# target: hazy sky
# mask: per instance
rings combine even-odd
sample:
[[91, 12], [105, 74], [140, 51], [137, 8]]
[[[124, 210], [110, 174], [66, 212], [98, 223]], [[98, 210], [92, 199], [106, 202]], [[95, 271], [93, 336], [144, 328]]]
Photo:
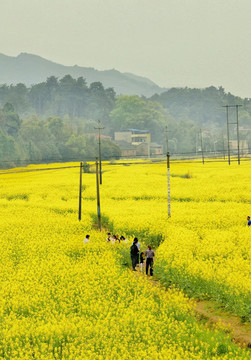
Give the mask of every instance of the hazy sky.
[[75, 65], [93, 67], [101, 70], [114, 68], [122, 72], [130, 72], [147, 77], [164, 87], [192, 87], [223, 86], [226, 90], [243, 97], [251, 97], [251, 0], [0, 0], [0, 52], [6, 55], [15, 56], [22, 52], [32, 53], [65, 65]]

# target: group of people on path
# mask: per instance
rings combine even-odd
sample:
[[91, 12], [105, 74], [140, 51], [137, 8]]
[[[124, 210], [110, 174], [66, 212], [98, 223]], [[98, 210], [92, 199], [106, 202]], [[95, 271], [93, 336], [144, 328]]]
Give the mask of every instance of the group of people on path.
[[141, 252], [139, 250], [140, 246], [137, 237], [135, 237], [132, 246], [131, 244], [130, 252], [132, 264], [132, 270], [136, 272], [136, 267], [139, 263], [140, 265], [141, 272], [143, 272], [143, 268], [144, 260], [145, 260], [144, 255], [146, 258], [146, 275], [148, 275], [149, 268], [150, 270], [150, 276], [153, 276], [153, 259], [155, 255], [153, 250], [152, 249], [151, 245], [148, 245], [147, 251], [139, 253]]
[[[149, 268], [150, 270], [150, 276], [153, 276], [153, 259], [155, 255], [153, 250], [152, 249], [151, 245], [148, 245], [148, 247], [146, 251], [140, 253], [140, 244], [137, 237], [135, 237], [130, 249], [130, 253], [132, 265], [132, 270], [136, 272], [136, 265], [140, 265], [141, 272], [143, 272], [144, 264], [145, 259], [146, 259], [146, 263], [145, 267], [146, 271], [146, 275], [148, 275]], [[122, 242], [127, 243], [128, 241], [124, 236], [112, 235], [108, 232], [106, 241], [109, 242], [113, 244]], [[85, 239], [83, 241], [84, 244], [89, 242], [90, 235], [86, 235]], [[251, 227], [251, 220], [250, 216], [247, 216], [247, 225]]]
[[108, 233], [107, 236], [107, 242], [111, 242], [113, 244], [122, 242], [127, 243], [128, 241], [124, 236], [120, 236], [120, 237], [117, 235], [113, 235], [112, 237], [111, 233]]
[[[132, 264], [132, 270], [136, 272], [136, 266], [140, 265], [141, 272], [143, 272], [144, 264], [145, 259], [146, 261], [146, 266], [145, 264], [146, 272], [147, 276], [149, 271], [150, 272], [150, 276], [153, 276], [153, 259], [155, 255], [153, 250], [152, 249], [151, 245], [148, 245], [148, 247], [146, 251], [140, 253], [140, 244], [137, 237], [135, 237], [132, 244], [130, 248], [130, 253]], [[110, 232], [109, 234], [108, 232], [107, 242], [109, 242], [113, 244], [123, 242], [127, 243], [129, 241], [123, 236], [120, 237], [120, 238], [116, 235], [111, 236]], [[83, 241], [84, 244], [89, 243], [90, 239], [90, 235], [86, 235], [85, 239]]]
[[[116, 235], [111, 236], [111, 234], [110, 233], [106, 234], [108, 235], [107, 240], [106, 238], [107, 242], [111, 242], [112, 244], [117, 243], [123, 242], [126, 243], [129, 241], [123, 236], [120, 236], [120, 238]], [[86, 236], [83, 241], [84, 244], [89, 243], [90, 239], [90, 235], [86, 235]]]

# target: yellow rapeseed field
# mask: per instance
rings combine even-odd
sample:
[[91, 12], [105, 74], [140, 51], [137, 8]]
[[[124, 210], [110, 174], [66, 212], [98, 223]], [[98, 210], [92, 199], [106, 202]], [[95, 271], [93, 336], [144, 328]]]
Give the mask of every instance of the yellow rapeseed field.
[[[250, 292], [248, 280], [249, 233], [245, 223], [249, 199], [244, 204], [244, 198], [247, 191], [248, 167], [232, 167], [237, 180], [224, 190], [223, 171], [219, 164], [208, 164], [208, 169], [198, 164], [173, 164], [172, 191], [172, 218], [167, 220], [166, 209], [166, 173], [164, 164], [104, 165], [103, 184], [101, 188], [101, 210], [107, 227], [130, 238], [128, 244], [107, 244], [105, 231], [100, 233], [92, 229], [96, 211], [96, 174], [83, 174], [83, 188], [82, 221], [78, 222], [78, 202], [79, 168], [56, 170], [57, 164], [48, 166], [32, 166], [27, 169], [48, 168], [52, 170], [17, 173], [0, 171], [0, 221], [1, 225], [0, 280], [0, 359], [136, 359], [248, 359], [250, 354], [231, 343], [229, 337], [217, 328], [213, 329], [199, 323], [194, 316], [193, 304], [177, 287], [165, 291], [157, 286], [153, 286], [142, 276], [135, 277], [130, 270], [122, 266], [124, 253], [128, 253], [133, 235], [141, 235], [140, 240], [164, 240], [157, 251], [156, 271], [164, 281], [178, 284], [178, 280], [186, 279], [190, 289], [198, 283], [208, 281], [216, 289], [222, 285], [226, 286], [223, 295], [230, 293], [237, 300]], [[83, 244], [83, 239], [88, 232], [91, 236], [90, 243]], [[226, 177], [230, 177], [231, 172], [224, 164]], [[189, 169], [191, 178], [182, 177]], [[216, 169], [220, 175], [213, 178]], [[203, 296], [207, 296], [202, 287]]]
[[251, 214], [251, 193], [249, 189], [249, 183], [251, 176], [251, 169], [250, 162], [242, 162], [240, 166], [233, 162], [230, 167], [226, 162], [192, 163], [171, 163], [171, 219], [167, 215], [167, 173], [165, 164], [150, 164], [123, 166], [107, 166], [107, 172], [102, 191], [104, 212], [113, 223], [115, 229], [123, 229], [128, 233], [140, 235], [147, 242], [155, 244], [160, 240], [164, 241], [158, 250], [158, 257], [155, 267], [155, 272], [165, 284], [178, 284], [190, 295], [205, 299], [213, 299], [230, 311], [239, 315], [245, 320], [251, 320], [251, 228], [247, 227], [246, 217]]

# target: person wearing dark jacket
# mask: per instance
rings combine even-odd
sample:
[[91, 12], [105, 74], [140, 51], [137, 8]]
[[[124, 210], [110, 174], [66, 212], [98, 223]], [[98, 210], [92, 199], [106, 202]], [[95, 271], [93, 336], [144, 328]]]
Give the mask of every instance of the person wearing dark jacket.
[[153, 276], [153, 258], [155, 255], [153, 250], [152, 249], [151, 245], [148, 245], [148, 249], [145, 251], [146, 261], [146, 275], [148, 275], [148, 270], [150, 266], [150, 276]]
[[137, 271], [136, 270], [135, 268], [138, 262], [139, 258], [139, 250], [137, 246], [138, 240], [137, 238], [134, 238], [133, 244], [131, 245], [130, 252], [132, 264], [132, 267], [133, 271]]

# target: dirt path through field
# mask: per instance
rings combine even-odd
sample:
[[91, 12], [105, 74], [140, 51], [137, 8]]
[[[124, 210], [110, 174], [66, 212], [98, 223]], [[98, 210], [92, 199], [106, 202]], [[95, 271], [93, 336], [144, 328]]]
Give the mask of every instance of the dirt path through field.
[[[239, 345], [244, 347], [251, 348], [251, 324], [243, 323], [239, 317], [230, 314], [221, 310], [216, 309], [215, 304], [211, 301], [196, 301], [195, 304], [194, 310], [197, 314], [199, 319], [202, 321], [206, 321], [210, 324], [214, 325], [220, 322], [226, 330], [224, 330], [232, 335], [232, 340]], [[158, 286], [166, 289], [156, 278], [148, 277], [148, 279], [154, 286]], [[141, 273], [139, 268], [137, 268], [136, 276], [146, 276], [145, 273]]]
[[221, 322], [229, 331], [232, 335], [233, 341], [241, 345], [251, 348], [251, 324], [243, 323], [239, 317], [220, 310], [217, 310], [214, 303], [209, 301], [197, 301], [196, 303], [195, 310], [201, 319], [206, 319], [209, 323], [214, 324]]

